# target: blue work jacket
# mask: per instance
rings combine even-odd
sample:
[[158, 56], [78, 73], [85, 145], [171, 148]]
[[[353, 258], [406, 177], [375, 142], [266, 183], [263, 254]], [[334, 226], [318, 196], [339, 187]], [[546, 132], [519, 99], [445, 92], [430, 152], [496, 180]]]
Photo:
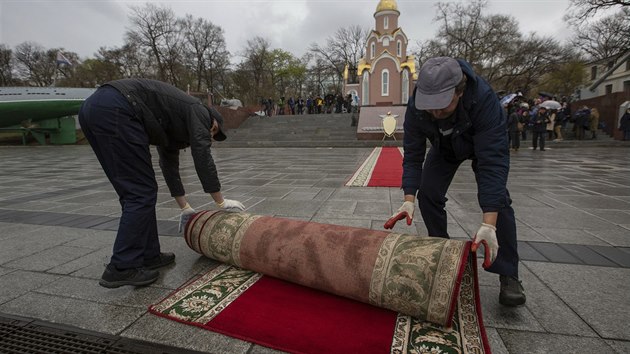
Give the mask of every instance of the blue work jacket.
[[[496, 94], [485, 80], [475, 74], [470, 64], [462, 60], [458, 60], [463, 72], [467, 77], [466, 88], [457, 108], [451, 140], [454, 156], [448, 157], [460, 162], [469, 159], [473, 160], [478, 188], [478, 200], [483, 212], [494, 212], [506, 206], [508, 200], [506, 187], [509, 169], [509, 159], [508, 136], [506, 130], [507, 118]], [[402, 186], [405, 194], [416, 195], [420, 188], [428, 138], [434, 150], [440, 151], [440, 134], [437, 123], [429, 113], [415, 107], [415, 92], [410, 99], [406, 111], [404, 125], [404, 152]]]

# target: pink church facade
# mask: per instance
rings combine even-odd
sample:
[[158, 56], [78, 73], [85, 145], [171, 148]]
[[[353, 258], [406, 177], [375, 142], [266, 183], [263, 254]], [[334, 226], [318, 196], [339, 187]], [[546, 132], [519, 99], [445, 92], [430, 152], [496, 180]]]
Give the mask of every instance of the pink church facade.
[[417, 78], [414, 55], [407, 55], [408, 38], [398, 24], [399, 13], [395, 0], [381, 0], [378, 5], [374, 14], [375, 26], [367, 38], [365, 58], [361, 58], [357, 66], [357, 81], [349, 82], [347, 68], [344, 79], [344, 93], [358, 95], [360, 106], [386, 106], [406, 104]]

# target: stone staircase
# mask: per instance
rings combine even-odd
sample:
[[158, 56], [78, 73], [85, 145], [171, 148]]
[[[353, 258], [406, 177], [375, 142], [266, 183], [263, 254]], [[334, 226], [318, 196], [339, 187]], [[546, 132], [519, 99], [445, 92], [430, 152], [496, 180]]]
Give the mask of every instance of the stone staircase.
[[234, 147], [359, 147], [382, 146], [401, 146], [403, 141], [395, 141], [388, 139], [384, 141], [378, 140], [358, 140], [356, 134], [356, 126], [352, 126], [352, 114], [348, 113], [334, 114], [290, 115], [284, 115], [267, 117], [251, 116], [238, 127], [227, 132], [228, 139], [222, 142], [217, 143], [217, 146]]
[[[230, 147], [365, 147], [388, 146], [402, 146], [402, 140], [395, 141], [391, 139], [381, 140], [357, 140], [356, 126], [352, 126], [352, 113], [336, 114], [288, 115], [266, 117], [252, 116], [248, 118], [237, 128], [229, 129], [227, 133], [228, 139], [214, 144], [215, 146]], [[596, 147], [630, 146], [630, 142], [617, 141], [602, 131], [598, 132], [596, 140], [590, 140], [590, 132], [586, 133], [587, 140], [575, 140], [570, 124], [564, 133], [565, 140], [556, 142], [546, 141], [546, 147], [554, 149], [585, 146]], [[527, 150], [531, 145], [531, 132], [527, 132], [527, 140], [521, 142], [521, 147]]]

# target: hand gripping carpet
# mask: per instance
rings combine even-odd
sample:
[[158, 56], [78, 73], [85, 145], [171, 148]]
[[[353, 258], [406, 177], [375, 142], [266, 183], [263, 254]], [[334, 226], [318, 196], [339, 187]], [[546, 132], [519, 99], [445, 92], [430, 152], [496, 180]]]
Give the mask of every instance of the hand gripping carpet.
[[400, 187], [402, 179], [402, 162], [403, 160], [402, 149], [397, 147], [376, 147], [351, 178], [346, 182], [345, 186], [356, 187]]
[[264, 216], [216, 211], [204, 211], [194, 215], [186, 226], [185, 239], [189, 247], [203, 255], [220, 262], [218, 266], [181, 287], [149, 310], [154, 314], [279, 350], [295, 353], [490, 353], [481, 313], [475, 255], [470, 250], [470, 242], [418, 236]]

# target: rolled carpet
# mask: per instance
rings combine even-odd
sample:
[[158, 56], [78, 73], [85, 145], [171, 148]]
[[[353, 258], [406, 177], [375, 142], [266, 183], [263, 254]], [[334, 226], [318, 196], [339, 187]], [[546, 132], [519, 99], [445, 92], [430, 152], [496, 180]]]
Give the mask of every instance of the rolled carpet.
[[395, 233], [242, 213], [231, 213], [218, 211], [205, 211], [197, 214], [186, 224], [185, 239], [189, 247], [199, 253], [217, 261], [308, 287], [394, 311], [449, 328], [457, 305], [460, 284], [467, 269], [471, 269], [469, 258], [470, 242]]

